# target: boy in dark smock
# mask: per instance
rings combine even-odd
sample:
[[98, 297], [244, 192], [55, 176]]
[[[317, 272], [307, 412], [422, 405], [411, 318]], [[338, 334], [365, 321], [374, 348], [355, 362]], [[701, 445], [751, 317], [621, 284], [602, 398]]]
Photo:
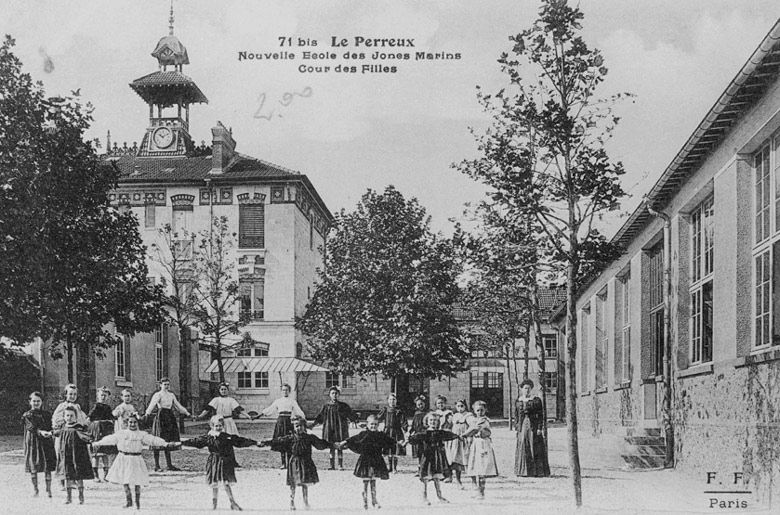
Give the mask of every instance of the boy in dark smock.
[[[329, 389], [329, 401], [322, 408], [320, 412], [314, 419], [314, 425], [323, 424], [322, 439], [331, 444], [341, 442], [349, 438], [349, 421], [353, 422], [357, 421], [357, 417], [348, 404], [338, 400], [340, 393], [339, 388], [334, 386]], [[330, 470], [335, 470], [335, 455], [338, 454], [338, 459], [339, 469], [343, 471], [343, 452], [342, 450], [331, 447], [330, 460]]]

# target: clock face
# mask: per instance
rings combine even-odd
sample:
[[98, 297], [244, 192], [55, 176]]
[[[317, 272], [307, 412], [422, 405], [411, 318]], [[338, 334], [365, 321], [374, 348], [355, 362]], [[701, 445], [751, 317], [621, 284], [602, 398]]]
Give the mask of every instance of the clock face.
[[173, 143], [174, 139], [174, 134], [169, 128], [165, 127], [160, 127], [154, 131], [152, 138], [154, 143], [157, 148], [162, 149], [168, 148]]

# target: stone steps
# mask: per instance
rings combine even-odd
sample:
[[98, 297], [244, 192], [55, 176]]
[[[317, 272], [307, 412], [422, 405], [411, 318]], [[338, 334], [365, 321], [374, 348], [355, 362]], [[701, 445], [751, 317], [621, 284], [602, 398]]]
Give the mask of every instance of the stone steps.
[[621, 456], [625, 463], [627, 468], [636, 470], [662, 468], [664, 465], [666, 448], [665, 443], [665, 439], [661, 432], [661, 428], [628, 428], [624, 440], [624, 445]]

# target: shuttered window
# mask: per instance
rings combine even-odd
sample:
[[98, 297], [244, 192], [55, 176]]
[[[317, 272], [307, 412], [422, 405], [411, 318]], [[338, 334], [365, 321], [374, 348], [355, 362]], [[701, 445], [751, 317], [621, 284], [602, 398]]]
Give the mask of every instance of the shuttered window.
[[239, 248], [264, 248], [264, 204], [243, 204], [239, 206]]

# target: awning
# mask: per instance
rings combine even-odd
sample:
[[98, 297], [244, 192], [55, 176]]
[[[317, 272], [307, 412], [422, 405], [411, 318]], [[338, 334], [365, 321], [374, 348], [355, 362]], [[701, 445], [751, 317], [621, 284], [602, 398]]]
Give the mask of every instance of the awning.
[[[292, 357], [230, 357], [222, 359], [224, 373], [251, 372], [327, 372], [330, 370], [316, 364]], [[219, 368], [215, 359], [204, 372], [209, 373], [217, 372]]]

